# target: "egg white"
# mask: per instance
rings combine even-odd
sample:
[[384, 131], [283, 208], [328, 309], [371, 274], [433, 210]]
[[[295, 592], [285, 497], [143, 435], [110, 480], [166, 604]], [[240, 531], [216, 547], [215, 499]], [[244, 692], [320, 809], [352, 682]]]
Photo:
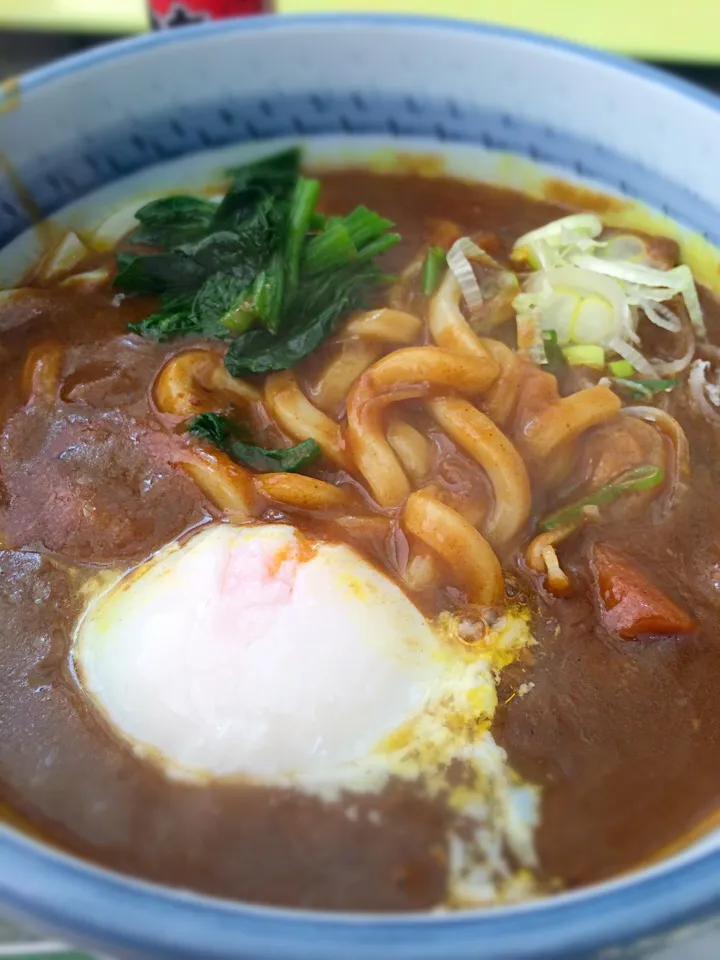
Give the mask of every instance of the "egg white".
[[[222, 524], [204, 529], [182, 544], [174, 543], [91, 599], [77, 629], [73, 656], [81, 686], [121, 739], [143, 758], [160, 766], [168, 776], [204, 782], [233, 778], [269, 785], [291, 786], [333, 801], [343, 792], [378, 793], [392, 777], [418, 782], [429, 796], [441, 795], [472, 828], [449, 838], [451, 897], [455, 902], [482, 902], [518, 888], [518, 870], [508, 867], [508, 848], [525, 868], [534, 864], [533, 831], [537, 818], [536, 792], [518, 780], [489, 730], [497, 704], [497, 672], [532, 640], [523, 616], [507, 614], [475, 644], [464, 643], [461, 621], [447, 614], [431, 624], [396, 584], [347, 545], [310, 541], [288, 524], [268, 524], [240, 527]], [[459, 760], [466, 771], [461, 783], [448, 783], [447, 768]], [[522, 872], [521, 892], [525, 894], [529, 876]]]

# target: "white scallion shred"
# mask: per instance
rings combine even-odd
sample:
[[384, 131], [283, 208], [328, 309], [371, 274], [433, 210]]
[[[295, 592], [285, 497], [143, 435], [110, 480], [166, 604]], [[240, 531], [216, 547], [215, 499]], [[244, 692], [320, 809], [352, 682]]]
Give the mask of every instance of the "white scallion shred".
[[595, 214], [575, 214], [556, 220], [523, 235], [515, 242], [513, 250], [531, 249], [539, 242], [545, 243], [552, 247], [562, 247], [576, 244], [581, 240], [594, 239], [600, 235], [603, 229], [603, 225], [601, 221]]
[[632, 234], [619, 234], [609, 238], [602, 250], [598, 251], [598, 256], [607, 259], [639, 263], [646, 262], [647, 255], [647, 246], [640, 238]]
[[471, 315], [479, 310], [483, 304], [483, 296], [472, 266], [469, 257], [474, 256], [485, 257], [484, 252], [469, 237], [460, 237], [450, 248], [446, 257], [448, 268], [456, 279]]
[[661, 303], [652, 303], [650, 300], [640, 299], [638, 305], [643, 311], [650, 321], [659, 327], [673, 333], [678, 333], [682, 328], [682, 324], [675, 314]]
[[[574, 266], [563, 266], [534, 273], [525, 284], [524, 291], [514, 302], [516, 311], [518, 302], [523, 305], [522, 297], [529, 293], [535, 297], [535, 308], [539, 315], [543, 330], [557, 332], [559, 346], [566, 346], [573, 342], [582, 343], [595, 343], [600, 346], [606, 346], [613, 337], [621, 336], [631, 339], [635, 338], [635, 320], [619, 284], [612, 279]], [[590, 335], [586, 318], [591, 308], [598, 319], [594, 337]], [[607, 304], [607, 309], [597, 308], [603, 302]], [[584, 322], [577, 324], [581, 317]], [[591, 301], [586, 308], [586, 301]]]
[[683, 328], [682, 320], [665, 303], [681, 295], [695, 333], [704, 337], [705, 327], [695, 281], [687, 264], [663, 270], [641, 261], [647, 246], [631, 234], [611, 237], [606, 241], [598, 240], [604, 228], [600, 218], [593, 214], [576, 214], [552, 222], [519, 238], [513, 248], [513, 258], [526, 260], [536, 270], [525, 282], [513, 305], [519, 317], [534, 316], [544, 332], [554, 331], [562, 348], [578, 344], [591, 344], [613, 351], [630, 362], [637, 371], [649, 376], [657, 376], [658, 370], [636, 349], [641, 341], [636, 331], [641, 310], [653, 324], [668, 332], [679, 334]]
[[659, 358], [653, 359], [652, 363], [656, 373], [662, 377], [673, 377], [686, 369], [694, 356], [696, 345], [695, 336], [689, 335], [686, 347], [683, 353], [680, 357], [669, 360], [663, 360]]
[[[647, 288], [648, 294], [647, 299], [669, 299], [678, 294], [682, 296], [691, 321], [697, 332], [704, 335], [705, 329], [703, 317], [694, 279], [688, 266], [684, 264], [669, 270], [662, 270], [644, 265], [600, 258], [585, 254], [576, 254], [571, 257], [572, 262], [577, 266], [606, 275], [630, 285], [626, 292], [631, 300], [637, 297], [636, 288]], [[639, 295], [645, 297], [644, 292]]]
[[635, 370], [647, 377], [652, 379], [658, 376], [657, 372], [647, 359], [631, 344], [619, 337], [616, 337], [608, 344], [609, 348], [615, 352], [621, 357], [631, 363]]

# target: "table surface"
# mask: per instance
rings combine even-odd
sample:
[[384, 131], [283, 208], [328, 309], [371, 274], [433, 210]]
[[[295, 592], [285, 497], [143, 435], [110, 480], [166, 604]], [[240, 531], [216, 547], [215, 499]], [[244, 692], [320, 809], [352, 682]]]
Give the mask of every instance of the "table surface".
[[[91, 38], [80, 36], [10, 32], [0, 32], [0, 81], [8, 77], [63, 56], [79, 51], [96, 42]], [[19, 958], [24, 956], [26, 960], [48, 957], [57, 960], [83, 960], [79, 954], [70, 952], [61, 945], [50, 941], [10, 923], [0, 920], [0, 958]], [[716, 960], [720, 955], [720, 934], [682, 944], [655, 955], [652, 960]], [[693, 81], [720, 92], [720, 66], [714, 68], [673, 65], [673, 72], [678, 73]]]

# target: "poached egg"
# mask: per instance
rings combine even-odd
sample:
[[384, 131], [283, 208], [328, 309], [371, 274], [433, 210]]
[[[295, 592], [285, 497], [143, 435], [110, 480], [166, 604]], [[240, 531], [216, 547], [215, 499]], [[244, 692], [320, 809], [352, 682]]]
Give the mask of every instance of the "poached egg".
[[[442, 796], [466, 823], [462, 835], [448, 837], [451, 898], [463, 902], [485, 901], [518, 884], [518, 874], [507, 863], [508, 848], [525, 868], [534, 864], [533, 830], [537, 816], [536, 791], [518, 779], [489, 731], [497, 703], [497, 672], [532, 641], [524, 616], [507, 613], [475, 643], [464, 642], [464, 623], [448, 614], [429, 622], [394, 582], [348, 545], [311, 540], [288, 524], [231, 525], [218, 523], [166, 548], [92, 597], [77, 628], [73, 656], [79, 683], [114, 731], [140, 758], [160, 766], [168, 777], [206, 783], [231, 780], [298, 788], [332, 802], [348, 792], [379, 793], [392, 776], [419, 783], [428, 796]], [[467, 772], [452, 785], [446, 773], [458, 761]]]

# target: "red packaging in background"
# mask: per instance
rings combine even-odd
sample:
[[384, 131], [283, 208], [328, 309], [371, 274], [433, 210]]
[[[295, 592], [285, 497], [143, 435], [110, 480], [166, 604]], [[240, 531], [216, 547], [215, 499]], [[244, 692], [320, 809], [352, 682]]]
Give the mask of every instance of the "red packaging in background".
[[263, 13], [269, 9], [268, 0], [150, 0], [149, 4], [153, 29], [161, 29], [197, 23], [207, 20]]

